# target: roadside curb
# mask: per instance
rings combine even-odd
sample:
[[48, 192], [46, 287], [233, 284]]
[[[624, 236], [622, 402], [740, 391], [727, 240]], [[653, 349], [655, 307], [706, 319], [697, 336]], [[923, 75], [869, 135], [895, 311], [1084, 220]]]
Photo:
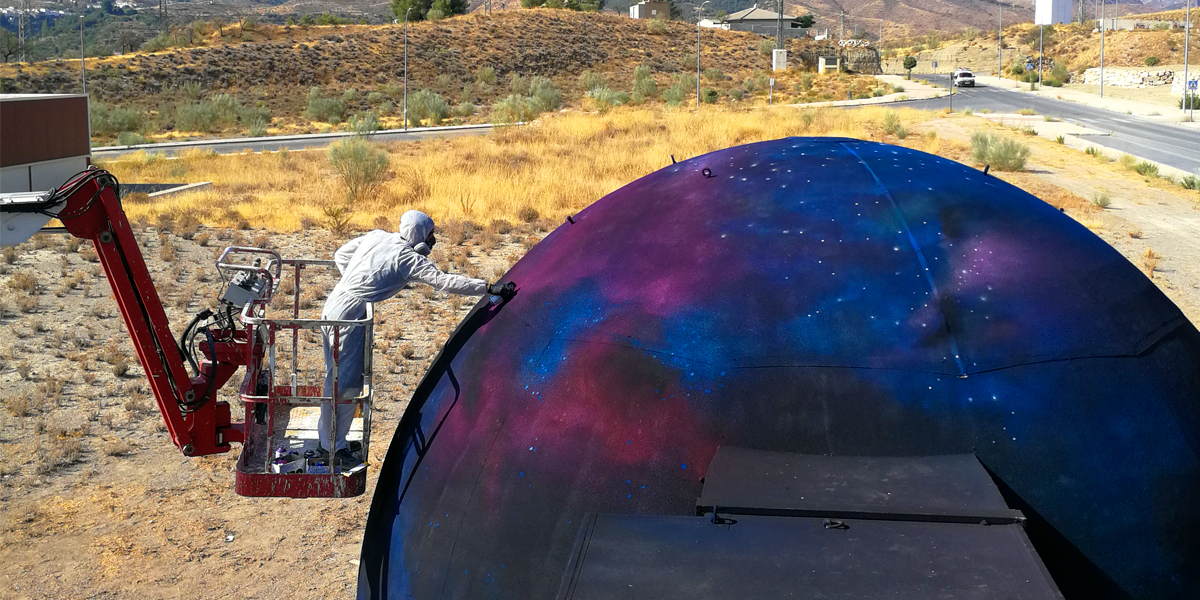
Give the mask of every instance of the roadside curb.
[[[90, 153], [94, 154], [131, 152], [141, 150], [164, 150], [202, 146], [216, 146], [220, 145], [331, 139], [351, 137], [359, 134], [353, 132], [329, 132], [323, 133], [294, 135], [212, 139], [206, 140], [192, 140], [151, 144], [141, 144], [121, 146], [111, 146], [92, 148]], [[491, 123], [467, 125], [380, 130], [373, 132], [372, 135], [423, 134], [495, 128]]]

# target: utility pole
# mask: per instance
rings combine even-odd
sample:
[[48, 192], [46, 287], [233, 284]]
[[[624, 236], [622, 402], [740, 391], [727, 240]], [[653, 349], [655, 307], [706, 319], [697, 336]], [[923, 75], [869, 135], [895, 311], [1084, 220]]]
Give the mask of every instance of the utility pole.
[[159, 0], [159, 5], [158, 7], [161, 26], [164, 33], [169, 32], [169, 27], [166, 10], [165, 0]]
[[407, 105], [407, 78], [408, 66], [407, 57], [408, 23], [409, 13], [413, 8], [411, 5], [406, 11], [405, 15], [404, 32], [404, 65], [403, 88], [403, 113], [404, 129], [408, 130]]
[[1103, 21], [1105, 16], [1104, 8], [1104, 0], [1100, 0], [1100, 40], [1100, 72], [1099, 95], [1102, 99], [1104, 96], [1104, 35], [1105, 29]]
[[1039, 46], [1038, 69], [1039, 70], [1038, 85], [1039, 89], [1041, 89], [1043, 80], [1044, 46], [1044, 25], [1039, 25]]
[[86, 78], [85, 56], [84, 33], [84, 18], [81, 14], [79, 18], [80, 28], [80, 42], [81, 64], [81, 82], [83, 94], [87, 95]]
[[1000, 10], [999, 14], [998, 33], [998, 66], [996, 74], [997, 78], [1001, 77], [1002, 67], [1002, 22], [1003, 4], [999, 3], [998, 4]]
[[696, 106], [697, 112], [699, 112], [701, 99], [700, 90], [700, 43], [701, 29], [700, 22], [702, 17], [704, 5], [708, 4], [710, 0], [705, 0], [700, 6], [696, 7], [697, 15], [697, 27], [696, 50]]
[[839, 39], [844, 39], [844, 16], [845, 14], [843, 9], [840, 14], [839, 31]]
[[1183, 96], [1185, 101], [1183, 107], [1188, 110], [1188, 120], [1192, 121], [1194, 117], [1194, 104], [1197, 98], [1190, 92], [1189, 87], [1190, 80], [1188, 67], [1191, 23], [1190, 14], [1190, 0], [1188, 0], [1186, 5], [1185, 22], [1185, 44], [1184, 67]]
[[776, 49], [784, 49], [783, 38], [783, 22], [784, 0], [779, 0], [778, 4], [777, 27], [777, 32]]
[[26, 27], [27, 13], [29, 9], [28, 0], [22, 0], [18, 9], [18, 36], [19, 62], [26, 62]]

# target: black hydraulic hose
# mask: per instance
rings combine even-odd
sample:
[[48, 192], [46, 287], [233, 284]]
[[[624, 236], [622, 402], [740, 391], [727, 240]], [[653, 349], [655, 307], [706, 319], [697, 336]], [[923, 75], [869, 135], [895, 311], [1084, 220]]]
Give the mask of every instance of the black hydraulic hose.
[[212, 316], [212, 309], [205, 309], [194, 316], [189, 322], [181, 334], [178, 343], [179, 351], [186, 359], [191, 366], [195, 374], [199, 377], [200, 373], [198, 364], [191, 350], [191, 341], [193, 337], [193, 331], [199, 322]]
[[214, 337], [210, 329], [206, 327], [201, 330], [205, 334], [207, 342], [209, 346], [211, 365], [205, 392], [198, 400], [184, 406], [184, 412], [192, 412], [198, 409], [206, 403], [215, 392], [215, 381], [217, 369], [220, 363], [216, 358], [217, 355]]

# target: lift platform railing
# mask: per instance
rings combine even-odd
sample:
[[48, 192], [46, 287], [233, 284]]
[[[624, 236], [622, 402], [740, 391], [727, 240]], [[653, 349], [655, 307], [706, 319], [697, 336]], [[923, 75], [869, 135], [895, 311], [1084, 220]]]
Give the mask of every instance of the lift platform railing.
[[[349, 497], [361, 494], [365, 488], [365, 468], [369, 455], [373, 392], [372, 368], [373, 328], [373, 306], [368, 302], [364, 319], [342, 320], [300, 318], [303, 272], [312, 267], [337, 268], [331, 260], [282, 259], [275, 251], [233, 246], [222, 253], [217, 266], [228, 289], [236, 285], [234, 278], [239, 271], [265, 278], [271, 285], [244, 306], [240, 318], [251, 339], [247, 351], [251, 357], [239, 394], [246, 407], [246, 441], [238, 463], [235, 490], [246, 496]], [[306, 409], [310, 421], [313, 409], [327, 403], [332, 406], [326, 437], [333, 441], [338, 430], [337, 406], [356, 405], [361, 416], [361, 439], [350, 448], [364, 463], [354, 467], [341, 466], [332, 455], [317, 453], [311, 442], [288, 434], [295, 408]], [[302, 332], [314, 332], [329, 339], [332, 352], [332, 383], [329, 395], [324, 394], [325, 359], [319, 360], [322, 385], [305, 385], [300, 357], [309, 348], [301, 347]], [[341, 339], [357, 328], [363, 329], [363, 367], [361, 392], [356, 396], [344, 397], [339, 376]], [[288, 315], [279, 319], [270, 309], [285, 271], [291, 274], [294, 285], [290, 295], [290, 305], [278, 311]], [[266, 264], [246, 264], [233, 261], [255, 256], [268, 259]], [[290, 343], [290, 353], [279, 346]], [[282, 352], [288, 353], [286, 360], [279, 360]]]

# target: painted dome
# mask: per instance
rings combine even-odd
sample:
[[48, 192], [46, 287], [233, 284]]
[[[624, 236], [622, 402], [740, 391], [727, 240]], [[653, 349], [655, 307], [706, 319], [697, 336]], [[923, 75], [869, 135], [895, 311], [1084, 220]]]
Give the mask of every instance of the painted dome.
[[952, 161], [900, 147], [849, 139], [791, 138], [730, 148], [668, 166], [604, 197], [545, 238], [509, 271], [519, 295], [501, 306], [480, 305], [451, 338], [414, 394], [383, 464], [364, 539], [358, 596], [384, 598], [554, 598], [585, 513], [693, 515], [705, 471], [719, 445], [832, 456], [920, 456], [974, 453], [991, 473], [1011, 506], [1027, 514], [1029, 536], [1064, 594], [1071, 597], [1193, 598], [1200, 585], [1200, 409], [1200, 334], [1170, 301], [1126, 259], [1075, 221], [1018, 188]]

